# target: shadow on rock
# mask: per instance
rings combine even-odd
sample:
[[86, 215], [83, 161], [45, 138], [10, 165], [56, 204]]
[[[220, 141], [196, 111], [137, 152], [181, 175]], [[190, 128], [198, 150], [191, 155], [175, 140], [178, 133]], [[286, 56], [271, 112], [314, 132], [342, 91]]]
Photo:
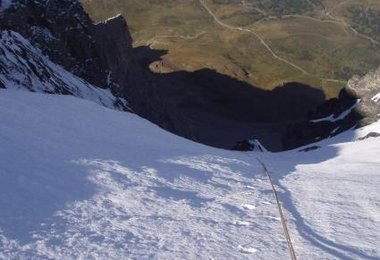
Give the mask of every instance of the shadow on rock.
[[283, 149], [282, 138], [289, 124], [306, 120], [310, 112], [325, 102], [325, 95], [321, 90], [295, 82], [286, 84], [271, 91], [261, 89], [210, 69], [204, 69], [192, 72], [180, 71], [168, 73], [153, 73], [149, 68], [150, 64], [161, 59], [168, 52], [164, 50], [153, 50], [146, 46], [134, 48], [134, 66], [131, 70], [129, 83], [125, 91], [133, 110], [143, 117], [176, 134], [201, 143], [217, 147], [231, 149], [239, 140], [250, 139], [259, 139], [269, 150], [278, 151]]

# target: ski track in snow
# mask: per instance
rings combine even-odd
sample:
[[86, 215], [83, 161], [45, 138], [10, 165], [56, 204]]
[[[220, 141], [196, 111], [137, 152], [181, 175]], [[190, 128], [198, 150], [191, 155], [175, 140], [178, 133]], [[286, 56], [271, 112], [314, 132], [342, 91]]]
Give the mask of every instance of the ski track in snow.
[[285, 210], [296, 251], [300, 259], [375, 259], [379, 257], [380, 201], [378, 188], [380, 183], [379, 169], [380, 159], [375, 156], [380, 141], [374, 139], [351, 143], [344, 143], [358, 136], [363, 136], [369, 131], [380, 131], [380, 123], [355, 132], [351, 132], [319, 143], [324, 148], [307, 153], [292, 151], [278, 154], [229, 152], [200, 145], [165, 132], [152, 124], [132, 114], [115, 111], [75, 97], [46, 95], [10, 90], [0, 90], [0, 259], [39, 259], [43, 258], [82, 259], [216, 259], [283, 259], [288, 257], [288, 250], [270, 185], [255, 157], [265, 162], [273, 178]]

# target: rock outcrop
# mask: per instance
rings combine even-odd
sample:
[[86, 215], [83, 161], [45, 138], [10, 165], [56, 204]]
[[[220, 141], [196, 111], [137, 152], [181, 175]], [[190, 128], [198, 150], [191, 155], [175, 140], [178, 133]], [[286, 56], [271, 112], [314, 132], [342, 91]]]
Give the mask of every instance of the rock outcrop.
[[310, 113], [307, 121], [299, 122], [289, 125], [285, 134], [282, 138], [284, 149], [291, 149], [318, 141], [327, 138], [331, 137], [355, 127], [367, 125], [380, 119], [380, 68], [370, 72], [363, 77], [355, 76], [350, 80], [345, 88], [341, 92], [338, 98], [328, 100], [314, 111]]
[[103, 62], [108, 71], [107, 72], [106, 83], [108, 85], [113, 83], [115, 87], [121, 88], [126, 86], [129, 78], [128, 77], [132, 61], [132, 39], [125, 19], [120, 15], [118, 15], [100, 23], [96, 24], [95, 28], [96, 42], [101, 52]]
[[360, 123], [362, 125], [366, 125], [374, 122], [380, 119], [380, 68], [370, 72], [363, 77], [355, 76], [349, 81], [346, 89], [353, 96], [361, 100], [356, 108], [356, 112], [360, 114], [363, 118]]
[[49, 60], [49, 58], [42, 54], [40, 50], [31, 45], [30, 42], [23, 37], [18, 33], [11, 31], [2, 31], [0, 34], [0, 88], [23, 90], [27, 90], [33, 92], [38, 92], [54, 94], [70, 95], [95, 102], [106, 107], [114, 109], [127, 110], [127, 103], [124, 99], [115, 97], [109, 89], [102, 89], [94, 86], [82, 79], [65, 70], [65, 69]]
[[37, 47], [54, 62], [62, 66], [72, 73], [99, 87], [112, 89], [114, 93], [120, 92], [119, 86], [126, 85], [126, 74], [128, 73], [132, 50], [132, 40], [128, 30], [127, 24], [123, 18], [119, 16], [97, 25], [93, 23], [80, 4], [78, 0], [51, 0], [47, 1], [43, 0], [38, 1], [30, 0], [19, 0], [13, 2], [13, 5], [1, 14], [0, 20], [1, 28], [18, 32], [30, 41], [33, 45]]

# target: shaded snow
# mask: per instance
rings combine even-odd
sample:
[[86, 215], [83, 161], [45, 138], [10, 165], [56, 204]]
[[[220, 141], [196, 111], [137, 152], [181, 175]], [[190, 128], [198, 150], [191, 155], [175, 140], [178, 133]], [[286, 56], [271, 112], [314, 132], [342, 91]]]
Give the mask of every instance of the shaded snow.
[[77, 258], [126, 259], [285, 259], [289, 257], [278, 213], [269, 183], [256, 157], [265, 162], [275, 182], [288, 219], [290, 230], [299, 259], [375, 259], [380, 257], [380, 197], [378, 188], [380, 184], [380, 159], [377, 155], [380, 149], [380, 138], [351, 142], [371, 131], [380, 131], [379, 123], [320, 142], [321, 149], [304, 153], [293, 151], [278, 154], [230, 152], [199, 145], [166, 132], [137, 116], [108, 109], [91, 102], [72, 97], [37, 94], [12, 90], [0, 90], [0, 259], [37, 259], [46, 258], [69, 259]]

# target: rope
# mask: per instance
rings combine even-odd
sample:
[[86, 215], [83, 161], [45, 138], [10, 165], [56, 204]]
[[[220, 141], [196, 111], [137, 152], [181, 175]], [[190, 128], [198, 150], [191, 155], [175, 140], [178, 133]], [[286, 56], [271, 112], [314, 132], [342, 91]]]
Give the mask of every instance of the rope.
[[286, 221], [279, 198], [278, 194], [273, 183], [272, 179], [266, 166], [260, 159], [256, 158], [263, 168], [270, 182], [274, 196], [275, 197], [280, 216], [284, 232], [288, 246], [291, 258], [291, 260], [297, 260], [296, 254], [295, 251], [290, 235]]

